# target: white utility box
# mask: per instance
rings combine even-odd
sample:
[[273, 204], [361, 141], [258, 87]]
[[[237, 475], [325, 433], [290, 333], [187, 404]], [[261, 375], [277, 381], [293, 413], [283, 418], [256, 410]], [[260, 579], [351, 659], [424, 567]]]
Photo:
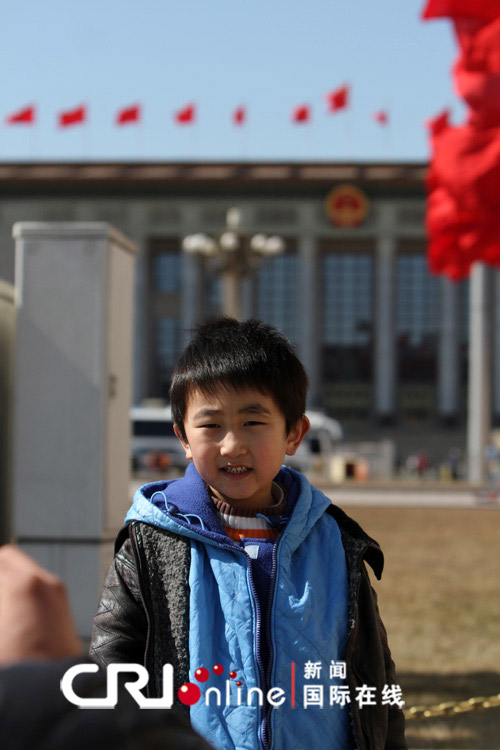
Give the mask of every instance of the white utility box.
[[15, 539], [26, 551], [65, 580], [81, 637], [88, 638], [103, 579], [112, 555], [112, 542], [128, 506], [130, 459], [130, 431], [129, 412], [132, 395], [132, 333], [135, 245], [107, 223], [21, 223], [15, 224], [17, 327], [15, 365], [13, 491], [13, 529]]

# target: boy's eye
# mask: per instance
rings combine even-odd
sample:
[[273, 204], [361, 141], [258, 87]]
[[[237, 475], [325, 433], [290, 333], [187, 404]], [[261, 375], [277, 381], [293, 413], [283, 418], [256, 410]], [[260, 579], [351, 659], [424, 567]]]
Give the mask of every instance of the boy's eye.
[[247, 424], [246, 425], [252, 426], [255, 425], [260, 425], [264, 424], [264, 423], [256, 421], [249, 421], [245, 423]]

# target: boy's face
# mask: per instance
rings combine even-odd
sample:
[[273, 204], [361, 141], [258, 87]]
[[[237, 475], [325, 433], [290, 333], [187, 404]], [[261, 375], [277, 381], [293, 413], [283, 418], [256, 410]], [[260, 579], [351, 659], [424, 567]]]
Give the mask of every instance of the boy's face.
[[309, 421], [304, 415], [286, 436], [285, 419], [273, 398], [253, 389], [247, 389], [241, 392], [220, 388], [215, 396], [205, 395], [201, 390], [194, 390], [189, 397], [184, 425], [187, 441], [183, 440], [176, 424], [175, 432], [182, 444], [187, 458], [192, 459], [198, 472], [216, 495], [235, 508], [263, 508], [272, 503], [271, 487], [273, 479], [281, 468], [285, 454], [293, 456], [309, 428]]

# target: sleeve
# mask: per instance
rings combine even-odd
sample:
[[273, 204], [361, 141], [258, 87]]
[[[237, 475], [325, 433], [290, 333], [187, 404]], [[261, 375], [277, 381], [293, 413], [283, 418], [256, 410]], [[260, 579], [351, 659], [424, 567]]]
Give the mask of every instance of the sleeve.
[[93, 621], [93, 628], [89, 652], [92, 659], [102, 667], [112, 663], [135, 663], [144, 664], [148, 629], [148, 618], [141, 595], [137, 565], [133, 552], [131, 541], [128, 537], [115, 556], [106, 578], [99, 605]]
[[[386, 750], [407, 750], [407, 745], [405, 738], [405, 719], [403, 710], [395, 705], [388, 705], [388, 724], [386, 744], [385, 746]], [[385, 680], [386, 684], [391, 685], [396, 684], [396, 671], [395, 666], [388, 643], [387, 632], [380, 615], [376, 591], [371, 587], [375, 607], [378, 629], [384, 657], [385, 673]]]

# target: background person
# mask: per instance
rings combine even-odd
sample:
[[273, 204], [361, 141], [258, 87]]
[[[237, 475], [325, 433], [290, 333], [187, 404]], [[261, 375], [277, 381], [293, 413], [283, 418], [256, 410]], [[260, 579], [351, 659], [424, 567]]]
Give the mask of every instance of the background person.
[[[5, 750], [98, 750], [102, 747], [111, 750], [209, 750], [208, 745], [190, 728], [184, 718], [174, 710], [140, 710], [126, 690], [120, 688], [118, 705], [113, 709], [80, 709], [66, 700], [60, 691], [60, 680], [70, 666], [88, 661], [81, 647], [69, 609], [65, 588], [59, 579], [39, 565], [16, 546], [8, 545], [0, 547], [0, 747]], [[75, 680], [75, 691], [83, 697], [104, 697], [106, 693], [106, 675], [103, 669], [96, 674], [82, 675]]]

